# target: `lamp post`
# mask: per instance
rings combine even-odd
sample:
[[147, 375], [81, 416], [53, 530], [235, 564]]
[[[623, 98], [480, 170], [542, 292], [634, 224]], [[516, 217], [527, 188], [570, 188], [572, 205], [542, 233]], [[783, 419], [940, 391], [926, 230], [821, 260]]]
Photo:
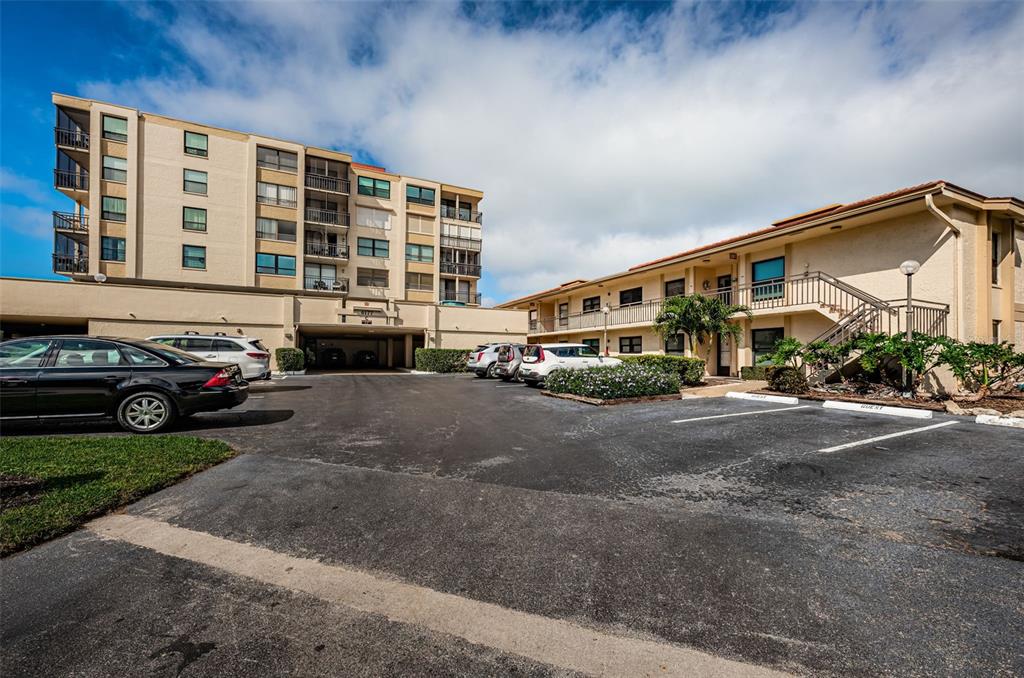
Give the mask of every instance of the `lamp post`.
[[[912, 340], [913, 326], [912, 285], [912, 276], [920, 270], [921, 264], [915, 260], [907, 260], [899, 265], [900, 272], [906, 276], [907, 282], [907, 294], [905, 316], [906, 329], [905, 330], [905, 337], [908, 343]], [[903, 380], [907, 392], [912, 392], [912, 385], [910, 381], [912, 374], [904, 368]]]
[[604, 331], [603, 335], [604, 353], [605, 357], [609, 355], [608, 337], [608, 325], [611, 309], [610, 305], [607, 304], [603, 306], [602, 310], [604, 317]]

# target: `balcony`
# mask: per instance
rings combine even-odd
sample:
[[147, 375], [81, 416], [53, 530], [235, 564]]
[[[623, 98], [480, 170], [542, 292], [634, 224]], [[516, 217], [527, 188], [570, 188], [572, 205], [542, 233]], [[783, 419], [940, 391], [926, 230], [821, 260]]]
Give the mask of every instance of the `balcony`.
[[74, 191], [88, 191], [89, 187], [89, 176], [87, 172], [81, 171], [54, 169], [54, 176], [55, 188], [60, 189]]
[[304, 250], [307, 256], [341, 259], [349, 259], [349, 246], [346, 244], [337, 244], [317, 242], [305, 242]]
[[472, 251], [481, 251], [482, 245], [482, 240], [480, 239], [458, 237], [454, 236], [442, 235], [440, 243], [442, 247], [447, 247], [467, 250]]
[[79, 236], [88, 234], [88, 217], [73, 213], [53, 212], [53, 227], [56, 231], [73, 236]]
[[305, 187], [310, 189], [347, 195], [350, 194], [350, 181], [345, 179], [307, 172], [305, 175]]
[[88, 273], [88, 259], [86, 256], [67, 254], [61, 254], [53, 253], [53, 271], [59, 273], [79, 273], [83, 274]]
[[447, 205], [441, 204], [441, 217], [448, 218], [471, 223], [482, 224], [482, 213], [466, 208], [461, 207], [457, 208]]
[[481, 293], [460, 292], [445, 290], [441, 290], [439, 298], [439, 302], [455, 302], [464, 304], [477, 305], [481, 305]]
[[304, 279], [304, 289], [317, 292], [345, 294], [349, 292], [349, 278], [323, 278], [306, 276]]
[[90, 142], [90, 134], [79, 129], [71, 128], [54, 127], [55, 139], [55, 143], [57, 146], [80, 150], [88, 151]]
[[341, 212], [334, 210], [329, 210], [310, 207], [306, 207], [304, 215], [306, 223], [312, 223], [331, 226], [348, 227], [350, 224], [350, 214], [346, 212]]
[[481, 266], [473, 264], [446, 262], [440, 262], [440, 274], [450, 274], [462, 276], [480, 277], [481, 273]]

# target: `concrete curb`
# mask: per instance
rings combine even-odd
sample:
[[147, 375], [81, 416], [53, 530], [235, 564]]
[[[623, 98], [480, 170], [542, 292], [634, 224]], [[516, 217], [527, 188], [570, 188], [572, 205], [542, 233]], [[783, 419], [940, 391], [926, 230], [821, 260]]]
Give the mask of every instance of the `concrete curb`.
[[877, 405], [830, 400], [826, 400], [823, 404], [823, 408], [844, 410], [904, 417], [920, 419], [931, 419], [934, 413], [930, 410]]
[[975, 423], [982, 424], [1018, 428], [1024, 429], [1024, 418], [1020, 417], [1015, 417], [988, 415], [977, 415], [975, 419]]
[[725, 394], [726, 397], [738, 399], [777, 403], [790, 404], [798, 404], [799, 400], [797, 397], [782, 396], [750, 393], [744, 392], [730, 391]]

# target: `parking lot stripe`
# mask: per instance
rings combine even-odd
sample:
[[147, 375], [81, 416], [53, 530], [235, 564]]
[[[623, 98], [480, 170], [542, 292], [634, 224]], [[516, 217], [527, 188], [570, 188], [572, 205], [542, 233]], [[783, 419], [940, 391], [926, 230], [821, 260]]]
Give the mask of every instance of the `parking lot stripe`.
[[940, 423], [894, 433], [861, 440], [826, 448], [819, 449], [818, 452], [833, 452], [854, 447], [865, 445], [875, 442], [922, 432], [952, 425], [958, 423], [957, 421], [948, 421]]
[[165, 555], [194, 562], [271, 585], [305, 593], [325, 601], [463, 639], [473, 643], [584, 674], [606, 676], [782, 676], [788, 674], [668, 643], [607, 633], [567, 621], [519, 611], [340, 566], [294, 556], [184, 528], [137, 515], [108, 515], [89, 524], [87, 528], [100, 537], [133, 544]]
[[800, 409], [809, 408], [809, 405], [798, 405], [800, 406], [778, 408], [726, 414], [697, 417], [677, 420], [674, 420], [670, 423], [681, 423], [741, 416], [756, 415]]

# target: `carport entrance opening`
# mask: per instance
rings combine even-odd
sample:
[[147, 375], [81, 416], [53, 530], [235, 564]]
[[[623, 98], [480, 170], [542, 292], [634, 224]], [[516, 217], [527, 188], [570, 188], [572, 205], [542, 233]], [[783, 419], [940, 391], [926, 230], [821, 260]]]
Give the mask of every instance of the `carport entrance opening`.
[[303, 334], [300, 339], [300, 347], [305, 352], [307, 369], [312, 370], [333, 370], [348, 369], [357, 370], [413, 367], [407, 358], [407, 345], [414, 346], [418, 337], [422, 346], [422, 337], [408, 334], [379, 334], [311, 335]]

